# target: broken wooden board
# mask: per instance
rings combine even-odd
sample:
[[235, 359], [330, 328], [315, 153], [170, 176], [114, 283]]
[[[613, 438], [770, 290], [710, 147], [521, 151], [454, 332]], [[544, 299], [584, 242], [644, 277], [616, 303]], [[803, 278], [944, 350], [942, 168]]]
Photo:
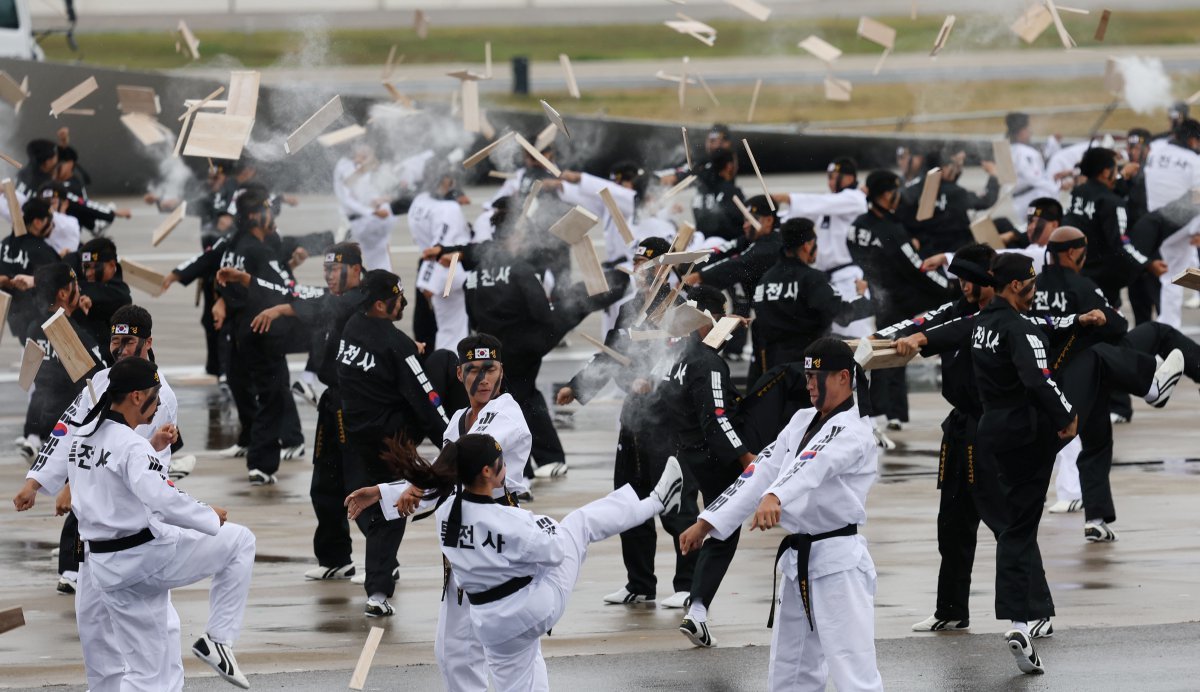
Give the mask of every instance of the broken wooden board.
[[629, 334], [631, 341], [637, 342], [644, 341], [648, 341], [664, 339], [670, 337], [670, 334], [665, 331], [657, 329], [646, 329], [642, 330], [630, 330]]
[[354, 669], [349, 685], [349, 689], [362, 691], [364, 688], [371, 664], [384, 632], [383, 628], [372, 626], [362, 651]]
[[533, 143], [535, 147], [539, 151], [544, 151], [553, 144], [557, 137], [558, 129], [557, 125], [550, 123], [539, 132]]
[[735, 205], [742, 214], [745, 220], [753, 227], [756, 232], [761, 231], [762, 225], [751, 213], [739, 197], [734, 196], [733, 199]]
[[724, 316], [718, 321], [716, 325], [703, 340], [703, 343], [714, 349], [719, 349], [732, 334], [742, 323], [742, 318], [735, 316]]
[[671, 244], [671, 251], [676, 252], [681, 252], [686, 251], [690, 244], [695, 233], [695, 227], [685, 222], [681, 222], [676, 235]]
[[934, 211], [938, 196], [942, 174], [940, 168], [934, 167], [926, 173], [917, 211], [915, 217], [916, 221], [924, 221], [933, 217]]
[[331, 148], [367, 134], [367, 129], [358, 124], [354, 124], [322, 135], [317, 138], [318, 143], [327, 148]]
[[666, 253], [651, 261], [653, 266], [672, 266], [684, 264], [692, 264], [706, 262], [711, 256], [712, 250], [707, 248], [702, 250], [688, 251], [673, 251]]
[[561, 177], [562, 171], [553, 163], [548, 159], [537, 149], [518, 133], [514, 133], [514, 137], [518, 143], [530, 156], [555, 177]]
[[982, 215], [970, 224], [970, 230], [975, 241], [982, 244], [985, 244], [997, 250], [1005, 248], [1006, 246], [1000, 235], [997, 227], [992, 218], [986, 215]]
[[1102, 43], [1105, 37], [1109, 22], [1112, 14], [1110, 10], [1105, 9], [1102, 13], [1096, 30], [1094, 36], [1094, 40]]
[[623, 367], [629, 367], [632, 363], [632, 359], [609, 347], [602, 342], [586, 332], [580, 332], [581, 337], [598, 348], [603, 353]]
[[756, 80], [747, 116], [747, 123], [753, 122], [755, 110], [762, 85], [762, 78]]
[[227, 115], [244, 116], [252, 118], [256, 117], [261, 74], [256, 71], [232, 71], [230, 75], [230, 83], [225, 112]]
[[284, 145], [285, 153], [291, 155], [299, 151], [312, 141], [322, 132], [342, 116], [344, 111], [340, 97], [336, 95], [321, 107], [287, 138]]
[[594, 245], [588, 239], [570, 245], [571, 254], [575, 261], [576, 268], [583, 276], [583, 281], [589, 296], [593, 296], [605, 293], [610, 289]]
[[[185, 112], [178, 117], [178, 121], [185, 121], [192, 115], [199, 110], [207, 106], [215, 108], [218, 104], [211, 102], [215, 97], [220, 95], [225, 92], [225, 86], [220, 86], [205, 97], [199, 100], [185, 100]], [[227, 99], [220, 107], [228, 109]]]
[[931, 57], [936, 57], [944, 47], [950, 35], [956, 20], [955, 15], [948, 15], [945, 20], [935, 40], [935, 42], [930, 54]]
[[45, 358], [45, 351], [32, 339], [26, 339], [22, 356], [21, 365], [18, 381], [19, 386], [25, 391], [29, 391]]
[[414, 11], [413, 26], [415, 32], [418, 38], [423, 40], [427, 38], [429, 26], [428, 18], [422, 10], [418, 9]]
[[460, 85], [461, 93], [463, 127], [467, 132], [476, 133], [481, 132], [481, 114], [479, 102], [479, 96], [478, 81], [472, 80], [463, 80]]
[[557, 129], [562, 131], [570, 140], [571, 136], [561, 115], [551, 106], [544, 100], [539, 100], [544, 112], [548, 119]]
[[810, 36], [798, 43], [798, 47], [806, 51], [815, 57], [827, 63], [831, 63], [842, 55], [842, 51], [814, 34]]
[[200, 43], [193, 33], [184, 21], [180, 20], [177, 27], [182, 43], [183, 47], [186, 47], [193, 61], [199, 60], [200, 55], [198, 50]]
[[443, 299], [449, 296], [453, 288], [453, 281], [462, 252], [454, 252], [449, 255], [449, 263], [447, 275], [442, 295]]
[[1172, 283], [1183, 287], [1195, 290], [1200, 290], [1200, 269], [1194, 268], [1189, 268], [1172, 279]]
[[154, 297], [158, 297], [162, 292], [162, 285], [165, 275], [147, 266], [129, 259], [125, 258], [120, 260], [126, 283], [145, 292]]
[[635, 240], [635, 237], [618, 205], [612, 195], [611, 191], [606, 187], [601, 189], [598, 194], [613, 220], [614, 224], [625, 243], [630, 246]]
[[186, 212], [187, 201], [181, 201], [175, 209], [154, 231], [152, 237], [152, 246], [157, 247], [181, 222]]
[[993, 161], [996, 167], [996, 175], [998, 182], [1002, 185], [1015, 185], [1017, 181], [1017, 176], [1013, 162], [1011, 146], [1010, 142], [1005, 139], [998, 139], [993, 141]]
[[196, 112], [193, 117], [191, 128], [183, 151], [183, 155], [229, 160], [240, 159], [242, 151], [250, 136], [254, 120], [245, 116], [232, 116], [218, 113]]
[[766, 197], [769, 208], [773, 211], [777, 210], [775, 204], [768, 189], [747, 139], [743, 138], [742, 142], [756, 176], [762, 188], [763, 193]]
[[1038, 3], [1031, 6], [1013, 22], [1010, 28], [1021, 40], [1028, 44], [1034, 43], [1041, 34], [1053, 24], [1053, 17], [1043, 4]]
[[0, 160], [1, 160], [18, 169], [22, 169], [22, 164], [14, 158], [0, 151]]
[[684, 337], [704, 326], [713, 324], [713, 320], [708, 314], [697, 309], [693, 304], [685, 304], [671, 307], [664, 315], [663, 330], [674, 337]]
[[573, 245], [585, 239], [588, 233], [599, 221], [598, 217], [593, 214], [582, 206], [575, 206], [554, 223], [549, 229], [550, 233], [567, 243]]
[[0, 98], [7, 102], [15, 108], [19, 107], [24, 100], [29, 96], [28, 92], [9, 75], [6, 72], [0, 71]]
[[565, 54], [559, 54], [559, 60], [563, 69], [569, 95], [573, 98], [580, 99], [581, 95], [571, 64], [569, 57]]
[[99, 88], [94, 76], [90, 76], [85, 80], [51, 102], [50, 109], [50, 115], [56, 118], [77, 104]]
[[896, 33], [895, 29], [883, 23], [866, 16], [861, 16], [857, 29], [857, 35], [889, 50], [894, 49]]
[[83, 344], [63, 309], [59, 308], [41, 327], [60, 362], [73, 382], [80, 380], [95, 368], [96, 362], [94, 357]]
[[1043, 0], [1045, 5], [1052, 17], [1054, 25], [1064, 48], [1069, 49], [1076, 47], [1076, 43], [1067, 31], [1056, 6], [1053, 0]]
[[[10, 308], [11, 307], [12, 297], [8, 292], [0, 291], [0, 326], [7, 324], [7, 319]], [[2, 338], [3, 334], [0, 334], [0, 338]]]
[[22, 209], [17, 196], [13, 180], [8, 177], [0, 181], [0, 186], [3, 190], [10, 214], [14, 236], [24, 236], [27, 232], [23, 217]]
[[168, 133], [152, 116], [141, 113], [128, 113], [119, 117], [122, 123], [139, 142], [145, 146], [152, 146], [167, 141]]
[[761, 22], [767, 21], [771, 13], [771, 9], [755, 0], [725, 0], [726, 3], [744, 12], [753, 18]]
[[125, 114], [139, 114], [153, 118], [161, 113], [161, 102], [153, 88], [148, 87], [125, 85], [116, 86], [118, 97], [118, 109]]
[[25, 625], [25, 621], [22, 608], [20, 607], [14, 607], [0, 611], [0, 634]]
[[831, 75], [827, 75], [824, 80], [824, 90], [826, 99], [832, 101], [847, 102], [851, 100], [852, 88], [852, 83], [848, 80], [837, 78]]
[[884, 349], [874, 349], [869, 356], [866, 357], [865, 362], [860, 364], [863, 369], [868, 371], [878, 369], [885, 369], [906, 366], [916, 355], [916, 353], [906, 356], [899, 354], [895, 348], [888, 348]]
[[470, 168], [476, 165], [505, 143], [514, 137], [514, 133], [510, 131], [473, 154], [463, 161], [464, 168]]

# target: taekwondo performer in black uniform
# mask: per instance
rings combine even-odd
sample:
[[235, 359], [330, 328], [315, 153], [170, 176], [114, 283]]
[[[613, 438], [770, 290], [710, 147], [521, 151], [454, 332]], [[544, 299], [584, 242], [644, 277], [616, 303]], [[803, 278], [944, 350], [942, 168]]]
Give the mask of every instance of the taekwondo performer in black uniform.
[[[104, 237], [96, 237], [81, 246], [77, 256], [78, 266], [74, 267], [82, 278], [79, 285], [81, 293], [81, 305], [87, 309], [78, 316], [80, 325], [99, 344], [103, 344], [109, 337], [111, 318], [119, 308], [132, 304], [130, 288], [123, 280], [115, 245], [111, 239]], [[108, 360], [106, 352], [106, 361], [110, 364], [115, 361]]]
[[[346, 435], [356, 467], [347, 479], [347, 487], [357, 488], [397, 480], [393, 471], [381, 458], [387, 439], [414, 445], [427, 438], [439, 447], [448, 422], [438, 391], [434, 390], [421, 366], [416, 344], [393, 324], [400, 320], [407, 303], [399, 277], [385, 269], [366, 272], [359, 287], [366, 297], [359, 311], [346, 321], [335, 358], [343, 406]], [[397, 552], [405, 531], [405, 521], [389, 522], [376, 504], [355, 519], [366, 537], [365, 614], [370, 617], [392, 616], [395, 610], [387, 600], [395, 592], [394, 574], [398, 568]]]

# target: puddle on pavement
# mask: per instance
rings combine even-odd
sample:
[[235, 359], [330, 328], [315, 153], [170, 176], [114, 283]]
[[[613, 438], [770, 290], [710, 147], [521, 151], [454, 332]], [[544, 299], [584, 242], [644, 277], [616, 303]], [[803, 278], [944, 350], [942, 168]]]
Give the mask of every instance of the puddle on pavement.
[[32, 560], [50, 559], [50, 551], [58, 547], [58, 543], [54, 542], [30, 540], [11, 540], [9, 541], [0, 541], [0, 562], [7, 564]]
[[283, 556], [279, 555], [270, 555], [259, 553], [255, 555], [255, 562], [262, 563], [308, 563], [313, 560], [309, 557]]

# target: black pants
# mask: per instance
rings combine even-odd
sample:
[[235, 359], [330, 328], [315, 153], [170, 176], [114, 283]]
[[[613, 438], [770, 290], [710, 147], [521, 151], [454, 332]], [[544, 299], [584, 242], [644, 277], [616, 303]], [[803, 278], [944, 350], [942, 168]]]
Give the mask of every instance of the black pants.
[[1184, 373], [1195, 382], [1200, 382], [1200, 344], [1185, 335], [1175, 328], [1159, 322], [1147, 322], [1138, 325], [1122, 337], [1121, 344], [1140, 352], [1165, 358], [1172, 350], [1179, 349], [1184, 355]]
[[993, 459], [978, 454], [975, 438], [976, 419], [954, 410], [943, 424], [944, 435], [942, 440], [938, 484], [940, 495], [937, 529], [938, 549], [941, 557], [935, 614], [937, 619], [969, 621], [969, 598], [979, 525], [981, 519], [997, 538], [1007, 523], [1005, 497]]
[[[740, 536], [740, 528], [724, 540], [709, 539], [704, 542], [696, 563], [691, 588], [691, 600], [703, 604], [707, 609], [711, 604], [735, 554]], [[677, 456], [681, 464], [689, 469], [697, 484], [706, 507], [718, 498], [738, 477], [743, 469], [735, 462], [722, 462], [711, 457], [705, 449], [695, 450], [680, 450]]]
[[[669, 451], [654, 443], [657, 431], [634, 432], [623, 425], [619, 432], [614, 472], [614, 489], [629, 483], [642, 499], [648, 496], [664, 470]], [[622, 554], [628, 577], [626, 588], [630, 593], [657, 596], [657, 585], [654, 569], [657, 536], [653, 518], [620, 534]], [[694, 523], [699, 513], [696, 501], [697, 488], [689, 467], [685, 466], [681, 506], [679, 512], [660, 516], [664, 529], [672, 536], [676, 557], [675, 569], [672, 583], [674, 591], [690, 591], [698, 555], [694, 553], [684, 556], [679, 551], [679, 535]]]
[[[368, 596], [379, 592], [390, 598], [394, 594], [395, 584], [391, 575], [399, 566], [397, 555], [406, 527], [406, 517], [388, 522], [377, 502], [358, 516], [356, 522], [366, 538], [365, 559], [365, 590]], [[346, 477], [350, 487], [358, 488], [396, 480], [380, 456], [384, 448], [384, 441], [392, 432], [379, 429], [368, 429], [346, 432], [353, 455], [343, 460], [347, 467]]]
[[233, 396], [240, 424], [238, 444], [247, 448], [247, 467], [272, 475], [278, 470], [281, 446], [291, 447], [303, 444], [304, 439], [295, 402], [290, 390], [290, 376], [286, 357], [263, 340], [252, 336], [235, 337], [231, 330], [223, 334], [229, 354], [226, 367], [227, 383]]
[[[412, 335], [414, 341], [426, 344], [431, 351], [436, 343], [437, 326], [436, 317], [429, 300], [419, 293], [414, 299], [413, 318], [413, 330]], [[423, 263], [418, 260], [418, 267]]]
[[358, 487], [350, 486], [348, 474], [360, 466], [347, 458], [354, 453], [348, 445], [339, 395], [332, 389], [326, 389], [319, 401], [313, 453], [313, 472], [309, 493], [317, 521], [313, 539], [314, 554], [319, 564], [325, 567], [339, 567], [352, 563], [352, 542], [344, 502], [346, 496]]
[[1111, 392], [1144, 395], [1151, 384], [1156, 365], [1153, 357], [1141, 352], [1104, 343], [1094, 345], [1074, 355], [1055, 377], [1068, 400], [1075, 406], [1079, 420], [1078, 430], [1082, 446], [1077, 462], [1086, 520], [1101, 519], [1107, 522], [1115, 521], [1116, 517], [1109, 477], [1112, 463], [1113, 442], [1108, 403]]
[[906, 423], [909, 419], [906, 374], [906, 367], [901, 367], [872, 370], [870, 374], [870, 391], [872, 410], [877, 413], [886, 416], [888, 420], [898, 420]]
[[1054, 616], [1054, 608], [1037, 540], [1037, 535], [1046, 495], [1052, 473], [1054, 457], [1063, 445], [1050, 425], [1044, 422], [1038, 423], [1035, 412], [1022, 408], [1032, 427], [1022, 433], [1002, 426], [990, 426], [988, 422], [990, 412], [985, 412], [979, 427], [978, 440], [980, 454], [990, 454], [995, 462], [1004, 491], [1008, 522], [997, 538], [995, 602], [995, 613], [998, 620], [1032, 621]]
[[1153, 320], [1155, 313], [1159, 311], [1161, 285], [1159, 279], [1147, 273], [1142, 273], [1129, 284], [1128, 293], [1135, 320], [1135, 324], [1139, 325]]
[[200, 322], [204, 331], [206, 348], [205, 372], [211, 375], [218, 376], [225, 373], [220, 355], [220, 332], [215, 328], [212, 313], [212, 308], [215, 301], [213, 283], [211, 279], [207, 278], [201, 280], [199, 288], [202, 297], [201, 304], [202, 310]]
[[[59, 419], [85, 385], [82, 380], [77, 383], [70, 383], [70, 388], [41, 387], [35, 388], [29, 400], [23, 428], [23, 436], [36, 435], [44, 442], [49, 439], [52, 431]], [[62, 367], [56, 363], [54, 367]]]
[[504, 378], [508, 391], [520, 406], [532, 437], [531, 457], [537, 466], [565, 461], [565, 453], [551, 417], [547, 403], [542, 393], [537, 387], [537, 379], [542, 362], [542, 355], [505, 351], [504, 356]]
[[219, 335], [219, 347], [222, 370], [226, 376], [226, 382], [234, 402], [239, 423], [239, 431], [237, 444], [243, 447], [249, 447], [256, 406], [256, 401], [249, 368], [249, 360], [241, 356], [238, 344], [233, 335], [234, 331], [228, 318]]

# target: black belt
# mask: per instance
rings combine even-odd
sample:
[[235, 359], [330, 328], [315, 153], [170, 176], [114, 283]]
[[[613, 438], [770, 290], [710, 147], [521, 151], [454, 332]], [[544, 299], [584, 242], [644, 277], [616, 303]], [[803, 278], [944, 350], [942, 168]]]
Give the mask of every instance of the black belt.
[[[801, 600], [810, 626], [810, 632], [814, 629], [812, 617], [808, 583], [808, 574], [810, 550], [813, 543], [830, 538], [857, 535], [857, 524], [850, 524], [842, 528], [832, 531], [815, 535], [805, 534], [791, 534], [783, 538], [778, 548], [776, 558], [773, 564], [777, 563], [787, 550], [794, 549], [797, 553], [797, 575], [799, 582]], [[776, 586], [777, 579], [773, 576], [773, 584], [772, 605], [767, 627], [773, 627], [777, 591]]]
[[513, 594], [531, 583], [533, 578], [529, 576], [511, 578], [503, 583], [497, 586], [475, 594], [470, 593], [466, 594], [471, 605], [476, 606], [494, 602]]
[[831, 278], [833, 274], [844, 269], [857, 266], [854, 262], [850, 262], [833, 267], [829, 269], [824, 272], [828, 278]]
[[353, 222], [359, 220], [363, 216], [359, 214], [349, 214], [347, 217], [350, 222]]
[[[443, 554], [443, 588], [441, 596], [441, 600], [445, 600], [449, 584], [452, 567], [447, 558]], [[511, 493], [505, 488], [503, 498], [498, 498], [497, 501], [502, 500], [506, 506], [515, 507], [519, 507], [519, 502], [516, 496]], [[461, 605], [465, 593], [462, 588], [457, 588], [457, 595], [458, 604]], [[422, 519], [433, 514], [432, 511], [427, 514], [412, 519], [415, 521]], [[445, 497], [438, 501], [438, 507], [445, 501]]]
[[152, 541], [155, 537], [149, 528], [145, 528], [132, 535], [110, 540], [97, 541], [93, 540], [87, 542], [90, 552], [97, 554], [118, 552], [139, 546]]

